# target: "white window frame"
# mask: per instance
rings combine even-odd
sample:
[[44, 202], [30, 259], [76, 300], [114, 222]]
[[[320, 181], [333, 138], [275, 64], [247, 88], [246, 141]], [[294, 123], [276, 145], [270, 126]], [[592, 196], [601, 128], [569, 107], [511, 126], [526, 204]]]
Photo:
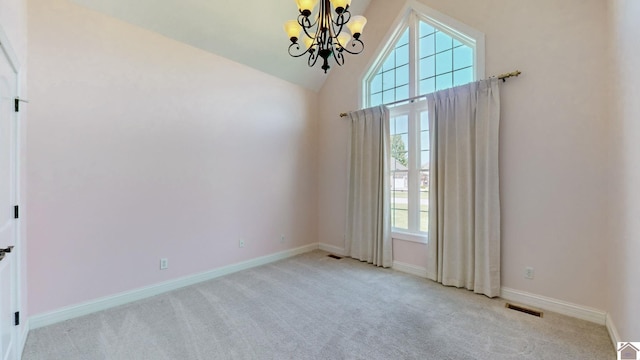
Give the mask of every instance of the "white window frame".
[[[408, 0], [393, 24], [390, 31], [376, 50], [377, 56], [372, 58], [361, 77], [360, 102], [363, 108], [369, 107], [369, 85], [373, 77], [377, 74], [387, 57], [394, 49], [394, 45], [407, 27], [409, 27], [409, 79], [409, 98], [417, 96], [419, 92], [418, 69], [419, 60], [418, 41], [419, 21], [423, 21], [473, 49], [474, 57], [474, 65], [473, 70], [474, 80], [485, 79], [485, 38], [483, 33], [465, 24], [435, 10], [415, 0]], [[409, 162], [409, 193], [419, 193], [419, 178], [420, 166], [419, 162], [420, 144], [419, 117], [421, 112], [427, 109], [426, 101], [420, 100], [395, 106], [390, 108], [390, 117], [394, 117], [403, 114], [409, 114], [409, 142], [408, 146]], [[409, 218], [408, 223], [409, 230], [392, 228], [392, 238], [421, 243], [426, 243], [428, 239], [428, 232], [419, 232], [419, 196], [408, 197]]]

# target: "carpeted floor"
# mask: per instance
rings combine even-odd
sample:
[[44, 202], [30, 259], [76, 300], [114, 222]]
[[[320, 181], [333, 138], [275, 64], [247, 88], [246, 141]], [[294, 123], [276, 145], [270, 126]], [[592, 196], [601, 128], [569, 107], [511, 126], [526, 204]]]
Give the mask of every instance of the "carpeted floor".
[[73, 360], [112, 359], [117, 360], [152, 359], [397, 359], [485, 359], [489, 360], [514, 359], [608, 360], [617, 358], [605, 327], [552, 313], [546, 313], [542, 319], [507, 309], [501, 299], [493, 299], [464, 290], [446, 287], [427, 280], [387, 269], [382, 269], [350, 259], [332, 260], [325, 252], [315, 251], [306, 254], [220, 278], [126, 305], [32, 331], [29, 336], [22, 359]]

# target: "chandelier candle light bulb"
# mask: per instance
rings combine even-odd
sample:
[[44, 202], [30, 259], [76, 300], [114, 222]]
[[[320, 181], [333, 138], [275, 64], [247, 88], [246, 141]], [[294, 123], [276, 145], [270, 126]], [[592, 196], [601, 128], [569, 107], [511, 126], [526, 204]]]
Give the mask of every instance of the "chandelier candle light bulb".
[[296, 20], [290, 20], [285, 23], [284, 27], [287, 34], [292, 42], [297, 42], [298, 39], [301, 32], [301, 28]]
[[342, 31], [337, 37], [338, 43], [340, 46], [341, 47], [347, 46], [345, 45], [348, 44], [351, 39], [351, 35], [346, 31]]
[[333, 0], [332, 3], [336, 13], [340, 14], [341, 13], [348, 8], [351, 3], [351, 0]]
[[[364, 50], [364, 43], [359, 39], [367, 20], [362, 16], [352, 16], [349, 10], [352, 0], [296, 0], [299, 12], [298, 19], [285, 22], [284, 28], [291, 42], [289, 46], [289, 54], [293, 57], [300, 57], [308, 54], [308, 66], [313, 67], [319, 58], [323, 58], [322, 67], [325, 73], [330, 69], [329, 62], [331, 58], [340, 66], [344, 64], [344, 53], [359, 54]], [[314, 10], [319, 3], [317, 14], [312, 16]], [[298, 41], [302, 38], [302, 42]]]
[[364, 28], [367, 22], [367, 19], [363, 16], [354, 16], [350, 19], [352, 20], [346, 24], [349, 29], [353, 35], [354, 38], [358, 39]]
[[304, 16], [309, 16], [317, 4], [319, 0], [296, 0], [297, 5], [299, 10], [301, 14], [307, 14]]

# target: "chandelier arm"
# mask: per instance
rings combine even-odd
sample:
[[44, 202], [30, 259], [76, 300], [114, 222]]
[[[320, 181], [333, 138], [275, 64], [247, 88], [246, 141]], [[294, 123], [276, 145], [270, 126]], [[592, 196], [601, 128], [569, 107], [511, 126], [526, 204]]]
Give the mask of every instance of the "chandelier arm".
[[308, 66], [311, 67], [315, 66], [316, 63], [319, 57], [316, 51], [313, 52], [309, 52], [310, 54], [308, 60]]
[[[315, 20], [312, 24], [308, 16], [303, 16], [305, 15], [301, 13], [298, 17], [298, 23], [301, 27], [305, 35], [309, 38], [314, 40], [314, 43], [316, 38], [316, 37], [311, 35], [310, 30], [317, 35], [317, 27], [319, 19], [317, 16]], [[312, 45], [307, 51], [309, 51], [309, 49], [313, 47]], [[316, 27], [316, 30], [313, 30], [314, 27]]]
[[304, 16], [301, 12], [298, 17], [298, 24], [304, 29], [308, 29], [314, 27], [318, 22], [318, 18], [316, 18], [312, 24], [308, 16]]
[[316, 38], [316, 37], [311, 35], [308, 31], [310, 29], [304, 28], [303, 27], [303, 31], [304, 33], [307, 37], [315, 40]]
[[301, 49], [300, 50], [300, 45], [297, 43], [293, 43], [289, 46], [288, 51], [289, 55], [296, 58], [305, 55], [305, 54], [310, 52], [309, 49], [307, 49], [302, 52], [298, 54], [298, 53]]
[[332, 28], [333, 33], [335, 38], [337, 39], [337, 37], [342, 31], [346, 22], [340, 23], [332, 19], [330, 24]]
[[351, 18], [351, 13], [347, 10], [345, 10], [335, 18], [331, 17], [332, 23], [336, 25], [341, 27], [347, 24]]
[[333, 53], [333, 57], [337, 65], [341, 66], [343, 65], [345, 60], [342, 49], [338, 49], [340, 50], [335, 50]]
[[[360, 54], [364, 49], [364, 43], [359, 39], [352, 39], [350, 43], [346, 46], [342, 48], [342, 50], [350, 54], [355, 55]], [[355, 50], [349, 50], [348, 48], [349, 46], [353, 48], [355, 48]]]

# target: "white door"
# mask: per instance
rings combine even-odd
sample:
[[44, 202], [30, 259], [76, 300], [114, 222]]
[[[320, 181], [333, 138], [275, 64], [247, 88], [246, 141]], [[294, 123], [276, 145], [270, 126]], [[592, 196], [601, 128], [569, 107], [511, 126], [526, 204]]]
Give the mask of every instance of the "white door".
[[17, 222], [14, 216], [14, 207], [17, 203], [17, 124], [14, 101], [17, 96], [17, 75], [10, 63], [3, 48], [0, 43], [0, 256], [3, 260], [0, 260], [0, 360], [18, 360], [17, 329], [14, 323], [14, 314], [17, 310], [17, 281], [18, 277], [17, 258], [17, 247], [9, 253], [3, 253], [5, 249], [16, 245], [17, 237]]

